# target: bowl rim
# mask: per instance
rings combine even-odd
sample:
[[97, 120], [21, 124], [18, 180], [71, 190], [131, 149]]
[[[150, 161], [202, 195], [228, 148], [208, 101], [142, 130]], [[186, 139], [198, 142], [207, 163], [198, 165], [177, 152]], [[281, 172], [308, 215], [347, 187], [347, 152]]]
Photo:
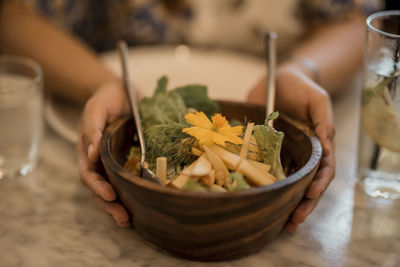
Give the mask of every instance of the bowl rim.
[[[161, 186], [135, 175], [126, 169], [117, 162], [112, 155], [111, 150], [111, 141], [117, 129], [129, 120], [133, 118], [129, 117], [123, 117], [109, 125], [104, 132], [99, 144], [99, 149], [101, 160], [109, 163], [109, 167], [126, 180], [136, 185], [158, 193], [186, 197], [193, 197], [207, 199], [211, 198], [213, 199], [218, 198], [222, 199], [234, 197], [246, 197], [277, 190], [297, 182], [303, 178], [304, 178], [318, 166], [322, 156], [322, 148], [320, 140], [312, 132], [304, 131], [297, 126], [292, 124], [295, 127], [299, 129], [306, 134], [310, 141], [312, 146], [311, 155], [305, 164], [299, 170], [282, 180], [270, 185], [256, 187], [249, 189], [236, 192], [228, 192], [224, 193], [216, 192], [202, 192], [188, 191], [167, 187]], [[289, 121], [284, 116], [283, 120]], [[235, 104], [240, 102], [231, 102]]]

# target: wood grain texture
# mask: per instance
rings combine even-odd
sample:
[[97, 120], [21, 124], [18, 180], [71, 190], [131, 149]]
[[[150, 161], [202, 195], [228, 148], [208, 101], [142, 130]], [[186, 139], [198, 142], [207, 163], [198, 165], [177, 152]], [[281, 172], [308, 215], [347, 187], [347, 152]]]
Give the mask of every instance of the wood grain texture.
[[[302, 198], [318, 167], [322, 152], [319, 140], [314, 136], [305, 133], [283, 119], [277, 120], [274, 126], [285, 133], [281, 156], [283, 165], [291, 171], [286, 179], [269, 186], [254, 188], [245, 191], [234, 193], [189, 192], [170, 188], [165, 188], [135, 176], [122, 167], [132, 143], [132, 137], [135, 130], [133, 121], [128, 118], [124, 118], [109, 126], [103, 135], [100, 146], [101, 158], [107, 174], [121, 201], [131, 214], [134, 227], [150, 245], [166, 253], [193, 260], [208, 261], [230, 260], [239, 258], [261, 250], [267, 243], [278, 235], [291, 214]], [[263, 124], [265, 111], [263, 107], [248, 104], [232, 102], [220, 102], [223, 114], [229, 119], [248, 120]]]

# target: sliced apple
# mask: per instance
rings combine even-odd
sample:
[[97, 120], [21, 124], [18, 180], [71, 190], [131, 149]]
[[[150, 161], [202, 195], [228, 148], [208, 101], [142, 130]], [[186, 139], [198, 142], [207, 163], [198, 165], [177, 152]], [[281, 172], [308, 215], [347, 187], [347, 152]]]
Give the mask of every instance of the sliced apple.
[[212, 165], [212, 166], [215, 170], [215, 178], [218, 185], [224, 185], [228, 182], [229, 174], [230, 176], [229, 171], [224, 162], [218, 155], [207, 146], [202, 146], [202, 148], [205, 152]]
[[166, 182], [167, 164], [167, 158], [165, 157], [158, 157], [156, 160], [156, 175], [159, 179], [163, 185], [165, 185], [167, 181]]
[[252, 137], [252, 132], [254, 127], [254, 123], [248, 123], [247, 126], [246, 130], [244, 135], [243, 142], [240, 152], [240, 157], [242, 160], [247, 158], [248, 150], [249, 145], [251, 137]]
[[207, 155], [203, 153], [196, 161], [191, 173], [191, 176], [204, 176], [209, 174], [212, 168], [212, 166], [210, 162], [207, 157]]

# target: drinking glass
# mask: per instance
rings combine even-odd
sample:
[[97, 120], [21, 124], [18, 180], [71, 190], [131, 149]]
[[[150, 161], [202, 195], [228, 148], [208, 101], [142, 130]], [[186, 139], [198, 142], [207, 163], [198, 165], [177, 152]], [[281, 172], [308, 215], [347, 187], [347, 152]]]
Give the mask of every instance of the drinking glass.
[[358, 164], [358, 178], [366, 193], [374, 197], [393, 198], [400, 198], [400, 79], [400, 11], [383, 11], [371, 15], [366, 19], [367, 30], [361, 106], [361, 113], [359, 139]]
[[18, 175], [26, 175], [33, 169], [37, 162], [38, 156], [38, 149], [43, 127], [42, 110], [42, 71], [40, 66], [35, 62], [27, 58], [16, 56], [0, 55], [0, 159], [0, 179], [8, 177], [14, 177]]

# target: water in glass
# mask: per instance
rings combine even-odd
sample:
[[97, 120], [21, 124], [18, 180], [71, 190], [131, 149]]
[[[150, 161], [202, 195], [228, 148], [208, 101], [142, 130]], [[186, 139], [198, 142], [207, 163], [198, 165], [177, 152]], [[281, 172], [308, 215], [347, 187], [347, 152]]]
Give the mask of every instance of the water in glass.
[[362, 94], [361, 119], [359, 148], [358, 175], [366, 193], [372, 196], [388, 198], [400, 198], [400, 81], [396, 82], [400, 75], [400, 63], [394, 63], [391, 51], [381, 47], [380, 56], [378, 60], [367, 65], [364, 71], [364, 83]]
[[13, 177], [19, 173], [24, 175], [31, 171], [37, 160], [38, 147], [42, 129], [42, 123], [41, 112], [42, 100], [41, 91], [38, 85], [33, 84], [31, 79], [25, 76], [7, 73], [0, 73], [0, 123], [1, 127], [0, 144], [0, 179], [8, 176]]

